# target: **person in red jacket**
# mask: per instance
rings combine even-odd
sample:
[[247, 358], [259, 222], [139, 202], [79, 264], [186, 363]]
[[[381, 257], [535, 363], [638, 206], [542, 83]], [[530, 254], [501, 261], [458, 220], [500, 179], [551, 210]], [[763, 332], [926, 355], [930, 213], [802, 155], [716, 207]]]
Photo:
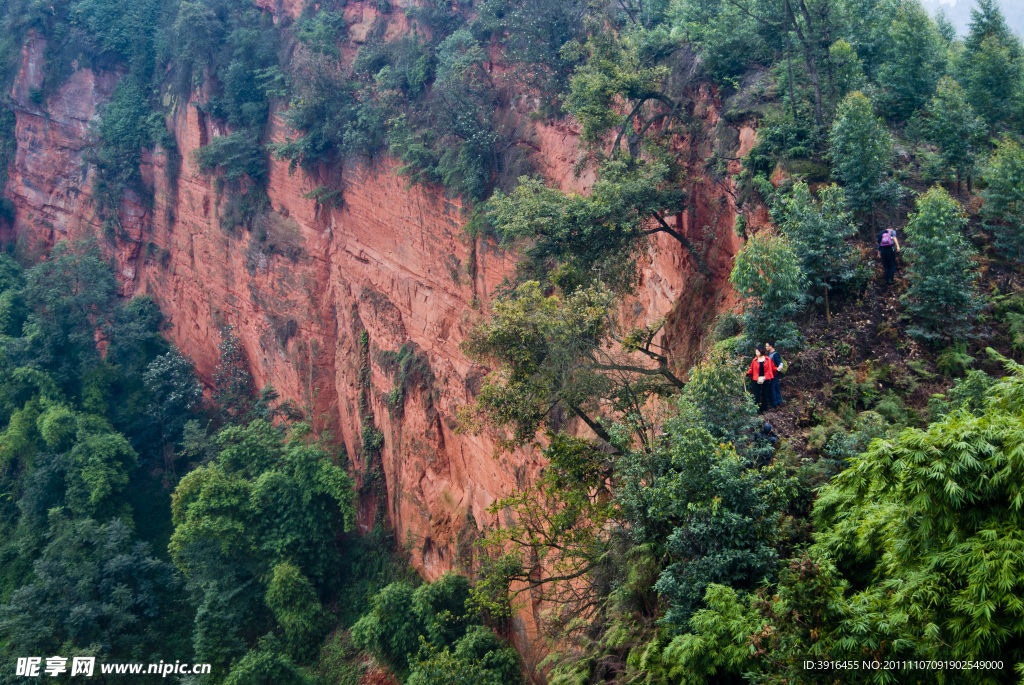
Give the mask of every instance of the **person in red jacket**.
[[770, 403], [771, 397], [770, 389], [771, 385], [770, 381], [774, 380], [776, 373], [776, 367], [771, 358], [765, 355], [765, 345], [757, 345], [755, 349], [755, 356], [746, 375], [754, 381], [753, 390], [760, 411], [764, 411]]

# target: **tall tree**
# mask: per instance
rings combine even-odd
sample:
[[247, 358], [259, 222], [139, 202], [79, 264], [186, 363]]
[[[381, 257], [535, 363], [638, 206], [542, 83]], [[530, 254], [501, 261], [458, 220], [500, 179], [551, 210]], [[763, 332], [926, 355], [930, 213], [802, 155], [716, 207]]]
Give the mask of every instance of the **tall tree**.
[[1019, 96], [1024, 78], [1023, 48], [1020, 39], [1009, 29], [996, 0], [978, 0], [978, 7], [972, 11], [972, 20], [969, 33], [964, 42], [964, 49], [958, 61], [958, 72], [970, 101], [991, 126], [1007, 120], [1014, 113], [1015, 101]]
[[815, 201], [807, 184], [801, 181], [794, 187], [791, 195], [780, 202], [777, 219], [784, 233], [794, 241], [801, 260], [801, 267], [817, 300], [824, 301], [826, 316], [830, 320], [830, 293], [851, 283], [857, 274], [857, 264], [853, 247], [847, 243], [846, 239], [856, 234], [857, 230], [846, 207], [843, 191], [834, 184], [821, 188]]
[[877, 202], [890, 197], [898, 190], [895, 184], [886, 180], [886, 174], [890, 169], [894, 153], [892, 139], [883, 121], [874, 114], [869, 100], [862, 92], [855, 92], [847, 96], [840, 105], [836, 118], [831, 127], [829, 135], [830, 150], [829, 155], [833, 165], [833, 173], [842, 183], [851, 209], [858, 212], [871, 212]]
[[956, 176], [958, 191], [962, 179], [966, 178], [969, 191], [971, 186], [971, 177], [978, 144], [985, 128], [983, 120], [976, 114], [967, 97], [966, 93], [955, 80], [947, 76], [940, 81], [935, 94], [926, 107], [927, 117], [926, 128], [929, 140], [938, 146], [947, 167], [953, 170]]
[[982, 194], [985, 202], [981, 210], [993, 229], [996, 248], [1019, 264], [1024, 263], [1024, 148], [1015, 140], [1008, 136], [1002, 139], [983, 172], [986, 187]]
[[231, 422], [240, 423], [250, 417], [255, 403], [255, 388], [244, 349], [240, 340], [229, 326], [225, 331], [219, 347], [220, 356], [214, 374], [214, 383], [215, 389], [214, 400]]
[[662, 322], [629, 333], [616, 331], [612, 293], [597, 285], [564, 295], [546, 295], [537, 281], [527, 281], [508, 297], [495, 301], [493, 318], [474, 329], [464, 346], [469, 356], [496, 367], [478, 394], [475, 403], [463, 411], [463, 418], [470, 419], [479, 413], [495, 427], [507, 432], [501, 439], [505, 446], [518, 446], [533, 440], [541, 428], [557, 430], [567, 413], [578, 417], [608, 444], [615, 442], [605, 427], [607, 418], [617, 413], [626, 415], [632, 428], [632, 438], [648, 446], [655, 430], [644, 409], [646, 398], [653, 394], [672, 394], [684, 385], [670, 369], [669, 360], [654, 341]]
[[307, 426], [297, 425], [288, 434], [260, 418], [243, 427], [233, 426], [222, 431], [215, 440], [218, 453], [214, 460], [182, 477], [171, 499], [173, 531], [169, 547], [172, 559], [188, 578], [197, 609], [194, 636], [197, 658], [226, 668], [269, 630], [281, 629], [291, 652], [306, 655], [318, 633], [316, 602], [330, 595], [331, 579], [339, 562], [338, 531], [351, 529], [354, 512], [351, 479], [310, 437]]
[[612, 495], [613, 466], [608, 454], [589, 441], [561, 433], [548, 435], [549, 444], [542, 450], [548, 466], [536, 481], [507, 497], [494, 501], [488, 513], [511, 512], [504, 524], [487, 531], [479, 545], [481, 578], [473, 590], [476, 602], [496, 616], [509, 617], [512, 610], [521, 607], [525, 598], [544, 598], [552, 607], [548, 620], [552, 626], [563, 628], [580, 619], [593, 617], [600, 608], [602, 597], [601, 581], [596, 580], [609, 572], [608, 562], [615, 532], [621, 523], [619, 508]]
[[538, 179], [520, 178], [517, 187], [509, 194], [497, 192], [489, 203], [488, 218], [505, 241], [530, 241], [522, 248], [526, 256], [519, 268], [521, 278], [546, 279], [554, 271], [558, 271], [563, 289], [571, 290], [577, 285], [585, 285], [595, 277], [621, 290], [629, 290], [636, 281], [636, 260], [647, 246], [649, 237], [657, 233], [666, 233], [687, 249], [701, 273], [708, 273], [702, 254], [684, 235], [667, 223], [663, 215], [682, 212], [684, 197], [668, 165], [660, 162], [611, 160], [601, 165], [598, 178], [589, 195], [565, 194]]
[[752, 344], [773, 340], [782, 346], [795, 344], [799, 339], [799, 333], [791, 319], [803, 308], [806, 278], [801, 269], [801, 259], [792, 241], [784, 235], [768, 231], [763, 231], [751, 237], [737, 255], [729, 281], [744, 300], [743, 305], [744, 338]]
[[906, 229], [907, 245], [905, 251], [909, 265], [907, 277], [910, 284], [902, 299], [907, 311], [916, 321], [910, 332], [926, 340], [955, 339], [968, 335], [973, 327], [975, 314], [982, 308], [983, 300], [975, 285], [977, 273], [973, 260], [974, 250], [964, 235], [967, 219], [961, 206], [942, 187], [934, 186], [916, 200], [916, 213], [911, 215]]
[[929, 15], [917, 2], [899, 2], [896, 18], [889, 27], [888, 35], [887, 58], [878, 71], [877, 80], [882, 89], [880, 97], [884, 110], [897, 117], [905, 120], [926, 103], [946, 69], [947, 55], [946, 44]]
[[[779, 493], [769, 474], [747, 468], [747, 462], [737, 454], [733, 445], [717, 443], [705, 427], [684, 411], [666, 421], [666, 438], [653, 458], [663, 463], [660, 475], [646, 491], [647, 508], [653, 519], [669, 531], [664, 543], [671, 560], [660, 576], [654, 588], [670, 605], [664, 620], [680, 627], [687, 626], [692, 615], [702, 604], [708, 584], [719, 583], [750, 590], [773, 574], [778, 556], [774, 544], [778, 535], [777, 516], [780, 504]], [[648, 520], [645, 526], [649, 531], [654, 521]]]
[[33, 366], [52, 370], [58, 383], [71, 395], [77, 395], [83, 373], [100, 362], [100, 355], [95, 342], [96, 334], [109, 321], [113, 309], [116, 285], [113, 271], [103, 258], [94, 241], [76, 243], [62, 242], [55, 246], [49, 259], [27, 271], [23, 296], [30, 310], [29, 323], [33, 324], [24, 340], [27, 347], [14, 349], [15, 358], [33, 357]]

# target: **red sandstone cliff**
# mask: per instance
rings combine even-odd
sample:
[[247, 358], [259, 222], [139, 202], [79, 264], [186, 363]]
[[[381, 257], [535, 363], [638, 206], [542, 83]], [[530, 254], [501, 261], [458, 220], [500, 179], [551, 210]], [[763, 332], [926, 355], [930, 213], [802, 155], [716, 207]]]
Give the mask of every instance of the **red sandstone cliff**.
[[[175, 183], [169, 182], [168, 156], [159, 150], [145, 156], [144, 176], [153, 189], [153, 203], [130, 197], [120, 209], [124, 236], [98, 239], [116, 260], [124, 295], [151, 294], [171, 322], [169, 334], [207, 381], [212, 376], [223, 326], [232, 326], [244, 345], [257, 385], [268, 384], [309, 410], [317, 429], [333, 431], [362, 473], [361, 424], [369, 413], [384, 437], [381, 455], [387, 512], [400, 540], [411, 545], [414, 563], [428, 579], [457, 566], [460, 546], [489, 517], [484, 510], [494, 500], [529, 480], [541, 468], [537, 456], [526, 451], [497, 458], [487, 437], [455, 433], [455, 414], [483, 373], [461, 354], [459, 345], [488, 304], [489, 294], [514, 265], [514, 258], [488, 241], [465, 236], [461, 203], [435, 188], [412, 187], [391, 172], [391, 163], [343, 169], [344, 208], [327, 210], [302, 196], [317, 185], [273, 161], [268, 186], [273, 210], [257, 221], [261, 237], [219, 224], [218, 197], [211, 179], [198, 171], [190, 153], [222, 132], [188, 102], [176, 102], [168, 121], [182, 156]], [[91, 121], [116, 84], [117, 73], [79, 70], [41, 107], [32, 104], [28, 90], [41, 85], [44, 43], [35, 37], [27, 43], [15, 88], [17, 152], [6, 189], [17, 215], [2, 237], [38, 253], [57, 242], [101, 233], [90, 194], [93, 171], [82, 162]], [[710, 235], [709, 279], [698, 276], [677, 242], [661, 235], [646, 260], [637, 296], [622, 311], [637, 324], [668, 315], [665, 341], [676, 361], [694, 358], [708, 322], [730, 298], [726, 281], [738, 243], [733, 231], [736, 209], [729, 186], [697, 178], [690, 198], [694, 209], [680, 218], [690, 239]], [[539, 168], [560, 187], [585, 191], [587, 179], [575, 179], [570, 170], [579, 155], [571, 125], [537, 126], [533, 138]], [[400, 407], [389, 407], [386, 398], [396, 384], [387, 354], [407, 345], [421, 358], [421, 383], [409, 383]], [[719, 125], [719, 108], [711, 91], [700, 92], [694, 113], [709, 132]], [[745, 128], [737, 133], [742, 153], [753, 144], [753, 131]], [[522, 638], [535, 629], [527, 612], [516, 625]], [[298, 3], [279, 0], [271, 11], [295, 14]], [[277, 140], [286, 133], [276, 116], [269, 127]], [[372, 523], [372, 510], [361, 511], [361, 525]], [[363, 12], [362, 3], [349, 3], [347, 13]], [[364, 387], [360, 370], [367, 364], [369, 384]], [[359, 342], [365, 331], [368, 350]]]

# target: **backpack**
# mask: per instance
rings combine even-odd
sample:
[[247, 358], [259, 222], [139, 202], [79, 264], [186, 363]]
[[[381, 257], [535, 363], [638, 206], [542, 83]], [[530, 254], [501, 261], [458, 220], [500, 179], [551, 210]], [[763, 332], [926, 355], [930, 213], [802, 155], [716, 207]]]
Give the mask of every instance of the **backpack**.
[[879, 243], [880, 247], [889, 247], [893, 246], [894, 242], [893, 237], [893, 232], [890, 230], [886, 230], [883, 234]]

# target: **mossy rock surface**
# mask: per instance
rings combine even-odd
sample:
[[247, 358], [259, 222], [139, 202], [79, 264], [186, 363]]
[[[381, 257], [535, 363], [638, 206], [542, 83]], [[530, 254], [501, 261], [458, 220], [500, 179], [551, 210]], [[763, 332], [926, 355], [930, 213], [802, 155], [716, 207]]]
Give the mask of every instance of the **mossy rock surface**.
[[830, 171], [828, 166], [808, 159], [792, 159], [784, 162], [782, 165], [783, 170], [793, 176], [799, 176], [812, 183], [825, 182], [830, 180]]

